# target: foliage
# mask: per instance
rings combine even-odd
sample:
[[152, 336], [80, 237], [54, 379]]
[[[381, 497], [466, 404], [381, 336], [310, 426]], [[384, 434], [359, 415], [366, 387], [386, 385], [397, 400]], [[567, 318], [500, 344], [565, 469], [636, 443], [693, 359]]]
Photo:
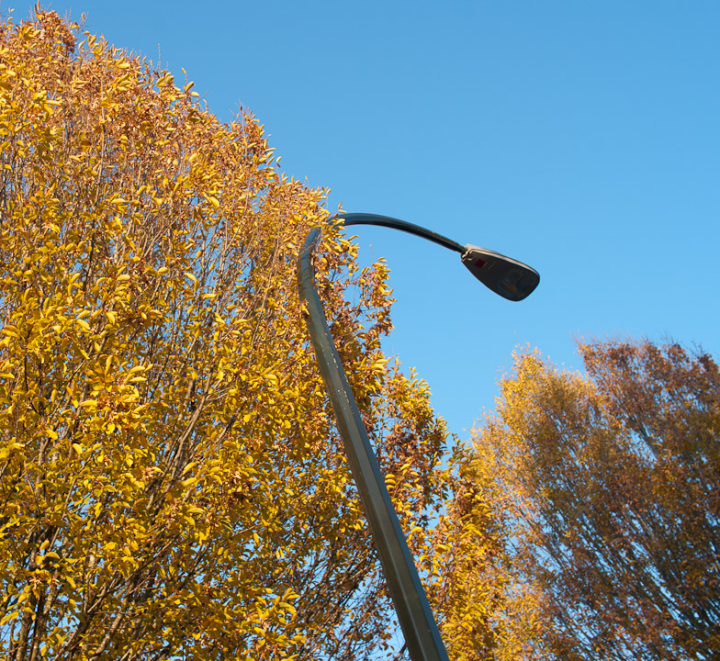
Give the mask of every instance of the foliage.
[[513, 661], [517, 659], [535, 659], [550, 658], [543, 655], [543, 634], [546, 623], [540, 615], [540, 605], [537, 593], [519, 580], [506, 546], [509, 542], [509, 527], [488, 467], [477, 461], [469, 448], [457, 448], [451, 462], [451, 493], [446, 510], [433, 534], [433, 547], [430, 594], [443, 618], [440, 627], [450, 658], [459, 661]]
[[[260, 126], [247, 112], [225, 126], [197, 102], [191, 83], [177, 88], [172, 75], [91, 35], [61, 21], [55, 13], [37, 10], [35, 19], [17, 24], [5, 19], [0, 30], [0, 596], [0, 655], [7, 659], [148, 660], [177, 659], [362, 658], [387, 640], [389, 605], [306, 331], [294, 281], [298, 249], [309, 229], [327, 220], [322, 190], [310, 190], [279, 173]], [[444, 429], [431, 413], [425, 384], [402, 376], [380, 351], [379, 338], [390, 330], [390, 295], [382, 262], [359, 273], [353, 244], [334, 230], [326, 232], [315, 264], [321, 297], [404, 524], [417, 548], [444, 492]]]
[[588, 377], [558, 371], [531, 352], [517, 356], [514, 375], [503, 380], [498, 412], [476, 432], [477, 469], [492, 479], [496, 508], [503, 508], [509, 523], [505, 547], [519, 582], [532, 587], [538, 599], [538, 616], [549, 617], [547, 633], [553, 656], [564, 659], [711, 659], [720, 647], [720, 445], [720, 375], [716, 364], [708, 354], [691, 354], [676, 344], [606, 342], [581, 345]]

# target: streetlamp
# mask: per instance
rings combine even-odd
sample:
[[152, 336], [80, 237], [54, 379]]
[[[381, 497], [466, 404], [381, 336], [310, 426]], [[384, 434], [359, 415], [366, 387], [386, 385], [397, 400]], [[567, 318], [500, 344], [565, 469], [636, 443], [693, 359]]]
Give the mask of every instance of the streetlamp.
[[[328, 327], [324, 312], [315, 284], [312, 254], [319, 241], [322, 229], [317, 226], [308, 233], [298, 264], [298, 285], [301, 298], [307, 305], [307, 323], [311, 339], [337, 420], [338, 426], [374, 541], [410, 656], [413, 661], [448, 661], [448, 656], [375, 456], [359, 411]], [[497, 253], [472, 245], [463, 246], [445, 237], [413, 224], [386, 216], [358, 213], [344, 213], [333, 216], [345, 226], [360, 225], [376, 225], [401, 230], [424, 238], [461, 254], [463, 264], [486, 286], [504, 298], [514, 301], [525, 299], [539, 284], [539, 275], [534, 269]]]

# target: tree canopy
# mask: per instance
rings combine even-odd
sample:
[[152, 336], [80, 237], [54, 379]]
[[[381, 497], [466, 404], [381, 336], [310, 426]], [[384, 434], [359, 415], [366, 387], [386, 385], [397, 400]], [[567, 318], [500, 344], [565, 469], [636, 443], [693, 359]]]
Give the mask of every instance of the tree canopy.
[[[223, 125], [198, 100], [191, 83], [178, 85], [170, 73], [62, 21], [55, 13], [37, 10], [36, 19], [16, 24], [4, 19], [0, 34], [0, 655], [12, 660], [60, 659], [129, 661], [175, 659], [357, 659], [383, 645], [390, 634], [390, 607], [306, 331], [295, 285], [295, 260], [307, 230], [328, 220], [323, 190], [311, 190], [280, 173], [259, 123], [247, 112]], [[381, 351], [379, 339], [391, 329], [387, 270], [381, 262], [360, 271], [353, 242], [329, 226], [315, 264], [320, 295], [391, 491], [414, 549], [428, 544], [424, 529], [437, 512], [445, 489], [445, 431], [430, 409], [426, 384], [402, 375]]]
[[[500, 632], [529, 613], [512, 605], [512, 591], [525, 590], [530, 596], [529, 624], [539, 623], [539, 629], [525, 628], [511, 642], [528, 643], [516, 658], [593, 659], [714, 659], [720, 646], [720, 375], [713, 358], [701, 352], [691, 353], [674, 343], [660, 346], [646, 342], [594, 342], [580, 345], [588, 376], [559, 371], [533, 352], [517, 355], [514, 373], [502, 381], [497, 413], [476, 430], [472, 486], [483, 508], [494, 513], [493, 525], [499, 548], [496, 558], [485, 566], [460, 566], [452, 581], [467, 593], [480, 588], [499, 570], [510, 573], [514, 580], [496, 596], [502, 606], [490, 617], [495, 630]], [[472, 536], [467, 557], [482, 555], [483, 537]], [[462, 621], [463, 609], [450, 616], [456, 626]], [[468, 525], [459, 518], [458, 531], [467, 533]], [[469, 520], [478, 519], [478, 508], [473, 509]]]

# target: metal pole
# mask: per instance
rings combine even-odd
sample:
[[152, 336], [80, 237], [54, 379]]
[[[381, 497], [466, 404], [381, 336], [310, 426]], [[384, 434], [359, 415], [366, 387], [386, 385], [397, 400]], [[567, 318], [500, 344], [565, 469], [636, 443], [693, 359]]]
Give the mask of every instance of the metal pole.
[[[315, 284], [312, 254], [320, 239], [322, 229], [314, 228], [308, 235], [299, 261], [298, 284], [301, 298], [307, 305], [307, 323], [311, 339], [336, 417], [338, 426], [365, 512], [410, 656], [413, 661], [449, 661], [436, 623], [370, 442], [360, 413], [332, 338]], [[463, 247], [446, 238], [412, 224], [386, 217], [367, 214], [343, 214], [344, 225], [371, 224], [392, 227], [424, 237], [452, 250], [462, 253]]]

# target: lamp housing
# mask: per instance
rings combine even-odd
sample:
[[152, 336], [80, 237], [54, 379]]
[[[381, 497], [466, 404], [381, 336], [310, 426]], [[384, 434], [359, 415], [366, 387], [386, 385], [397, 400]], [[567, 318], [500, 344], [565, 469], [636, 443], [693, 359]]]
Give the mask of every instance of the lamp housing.
[[463, 263], [474, 276], [490, 289], [501, 296], [512, 301], [521, 301], [531, 294], [539, 283], [540, 277], [536, 270], [518, 261], [487, 249], [467, 244], [461, 258]]

